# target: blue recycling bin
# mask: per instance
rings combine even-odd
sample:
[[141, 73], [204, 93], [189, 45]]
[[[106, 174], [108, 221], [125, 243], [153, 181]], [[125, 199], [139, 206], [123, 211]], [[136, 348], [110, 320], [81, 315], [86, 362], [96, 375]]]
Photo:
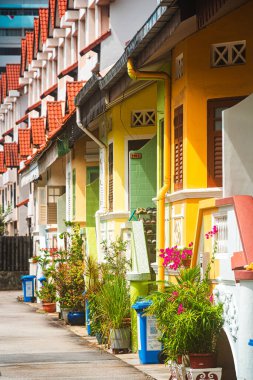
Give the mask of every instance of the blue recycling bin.
[[250, 339], [248, 343], [248, 345], [253, 346], [253, 339]]
[[132, 305], [132, 308], [136, 310], [137, 314], [138, 338], [138, 350], [140, 362], [143, 364], [156, 364], [161, 363], [159, 359], [162, 349], [162, 344], [158, 341], [159, 333], [157, 326], [157, 322], [155, 316], [144, 316], [143, 314], [146, 308], [151, 305], [151, 301], [141, 300]]
[[90, 321], [90, 313], [89, 302], [86, 298], [85, 303], [85, 312], [86, 328], [87, 332], [90, 337], [92, 334], [91, 326]]
[[34, 279], [37, 277], [34, 275], [23, 275], [25, 276], [21, 276], [23, 293], [24, 297], [24, 302], [32, 302], [34, 297]]

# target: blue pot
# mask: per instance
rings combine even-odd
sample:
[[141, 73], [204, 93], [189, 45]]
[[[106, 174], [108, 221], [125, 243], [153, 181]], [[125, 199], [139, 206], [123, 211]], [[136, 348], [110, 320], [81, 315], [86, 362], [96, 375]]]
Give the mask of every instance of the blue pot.
[[85, 313], [83, 312], [74, 311], [70, 311], [68, 314], [68, 321], [70, 325], [84, 325], [85, 323]]

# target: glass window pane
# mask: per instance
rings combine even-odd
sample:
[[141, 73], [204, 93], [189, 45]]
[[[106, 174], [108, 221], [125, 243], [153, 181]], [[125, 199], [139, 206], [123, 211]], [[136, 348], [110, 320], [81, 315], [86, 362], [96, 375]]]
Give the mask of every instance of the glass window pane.
[[55, 190], [54, 194], [56, 195], [60, 195], [60, 189], [59, 188], [55, 188]]
[[56, 198], [52, 195], [53, 196], [49, 196], [49, 203], [54, 203], [55, 202], [54, 198]]

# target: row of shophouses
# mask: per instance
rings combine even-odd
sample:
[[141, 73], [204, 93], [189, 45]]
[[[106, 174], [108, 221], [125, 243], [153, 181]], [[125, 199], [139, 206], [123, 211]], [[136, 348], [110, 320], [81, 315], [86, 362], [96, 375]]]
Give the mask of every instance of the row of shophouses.
[[39, 10], [39, 17], [34, 19], [34, 31], [27, 32], [22, 42], [21, 64], [9, 64], [1, 75], [0, 126], [1, 137], [0, 166], [0, 190], [2, 207], [11, 209], [7, 216], [7, 230], [9, 235], [32, 235], [34, 242], [34, 255], [39, 254], [41, 248], [60, 246], [59, 234], [65, 230], [64, 219], [79, 223], [86, 242], [86, 255], [95, 255], [102, 261], [101, 240], [113, 240], [118, 236], [129, 241], [128, 250], [132, 258], [133, 267], [129, 277], [133, 299], [146, 293], [145, 281], [156, 278], [162, 280], [171, 273], [164, 269], [159, 258], [159, 249], [170, 246], [184, 246], [194, 241], [193, 265], [200, 261], [204, 267], [212, 251], [211, 242], [203, 237], [215, 223], [218, 227], [218, 249], [212, 275], [217, 298], [225, 304], [225, 323], [222, 356], [225, 368], [232, 369], [227, 379], [233, 380], [233, 365], [238, 379], [253, 379], [252, 347], [248, 346], [248, 340], [253, 338], [253, 273], [243, 267], [253, 261], [253, 149], [253, 95], [253, 26], [252, 21], [253, 1], [237, 0], [208, 1], [150, 0], [49, 0], [48, 8]]

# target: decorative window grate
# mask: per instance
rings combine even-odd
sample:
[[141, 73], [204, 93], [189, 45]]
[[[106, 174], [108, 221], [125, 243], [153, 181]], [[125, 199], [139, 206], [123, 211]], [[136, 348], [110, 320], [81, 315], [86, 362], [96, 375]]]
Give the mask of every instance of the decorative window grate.
[[243, 41], [228, 42], [226, 43], [216, 44], [212, 45], [212, 63], [211, 63], [213, 67], [221, 67], [225, 66], [242, 64], [246, 63], [246, 42], [245, 40]]
[[139, 110], [141, 111], [136, 111], [132, 112], [132, 120], [131, 125], [132, 127], [151, 126], [155, 126], [156, 124], [156, 114], [154, 110]]
[[227, 215], [226, 213], [222, 213], [220, 214], [216, 214], [215, 217], [215, 225], [216, 225], [218, 229], [217, 242], [217, 253], [227, 253], [228, 251], [228, 224]]
[[176, 57], [176, 62], [175, 60], [176, 68], [176, 79], [180, 79], [183, 75], [183, 53], [182, 53]]

